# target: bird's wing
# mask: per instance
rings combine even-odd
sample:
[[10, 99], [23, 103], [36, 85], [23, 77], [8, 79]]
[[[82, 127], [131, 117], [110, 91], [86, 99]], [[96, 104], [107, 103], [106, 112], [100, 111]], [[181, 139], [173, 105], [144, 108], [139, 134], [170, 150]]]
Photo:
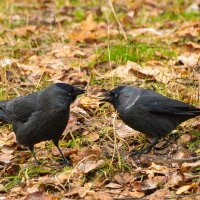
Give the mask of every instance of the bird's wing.
[[200, 109], [180, 101], [168, 98], [158, 94], [159, 95], [154, 94], [154, 95], [149, 94], [151, 95], [144, 95], [140, 97], [136, 103], [149, 111], [149, 112], [154, 113], [158, 113], [162, 114], [163, 113], [175, 115], [180, 115], [195, 116], [200, 115]]
[[18, 97], [9, 101], [6, 106], [6, 109], [12, 121], [17, 121], [25, 123], [32, 114], [34, 112], [37, 110], [37, 92], [36, 92], [29, 95], [22, 97]]

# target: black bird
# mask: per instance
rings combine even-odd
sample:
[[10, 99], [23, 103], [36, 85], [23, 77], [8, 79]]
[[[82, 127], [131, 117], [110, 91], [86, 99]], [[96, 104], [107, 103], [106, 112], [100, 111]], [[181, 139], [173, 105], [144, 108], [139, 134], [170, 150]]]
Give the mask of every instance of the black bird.
[[66, 164], [69, 165], [69, 161], [65, 158], [59, 146], [59, 139], [65, 129], [68, 122], [70, 110], [70, 104], [74, 102], [77, 96], [78, 95], [82, 94], [86, 91], [84, 90], [68, 84], [62, 83], [57, 83], [47, 87], [41, 91], [35, 92], [26, 96], [21, 96], [10, 100], [0, 101], [0, 120], [11, 124], [16, 135], [17, 143], [24, 146], [28, 147], [32, 153], [36, 162], [39, 163], [36, 157], [34, 150], [34, 144], [41, 142], [41, 141], [52, 140], [54, 144], [58, 149]]
[[150, 90], [143, 89], [129, 86], [120, 86], [102, 95], [104, 98], [100, 101], [105, 101], [111, 103], [117, 111], [119, 115], [123, 122], [132, 128], [152, 137], [152, 142], [145, 148], [138, 151], [131, 152], [131, 155], [147, 153], [155, 146], [162, 137], [164, 137], [173, 130], [181, 123], [189, 119], [200, 115], [200, 109], [180, 101], [169, 98]]

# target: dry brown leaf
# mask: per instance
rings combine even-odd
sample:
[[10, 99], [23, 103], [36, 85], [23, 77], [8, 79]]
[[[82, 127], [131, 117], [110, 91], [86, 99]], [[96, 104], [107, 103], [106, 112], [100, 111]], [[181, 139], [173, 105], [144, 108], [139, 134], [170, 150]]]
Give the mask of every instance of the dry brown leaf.
[[[68, 149], [60, 147], [65, 157], [69, 156], [75, 153], [77, 153], [78, 150], [75, 148], [66, 148]], [[60, 153], [58, 149], [56, 148], [58, 147], [53, 146], [51, 149], [53, 155], [56, 156], [60, 156]]]
[[21, 186], [15, 186], [17, 187], [13, 187], [11, 191], [11, 192], [16, 193], [21, 193], [19, 192], [23, 191], [23, 187]]
[[88, 134], [87, 134], [86, 138], [87, 138], [92, 141], [94, 142], [95, 141], [99, 139], [99, 134], [95, 133], [97, 132], [92, 132]]
[[133, 37], [134, 37], [144, 34], [153, 35], [162, 36], [164, 32], [158, 31], [156, 29], [152, 28], [138, 28], [127, 32], [127, 34]]
[[82, 161], [98, 161], [101, 154], [101, 149], [95, 144], [91, 147], [85, 147], [80, 150], [77, 155], [75, 154], [70, 155], [70, 157], [74, 165], [75, 165]]
[[145, 196], [145, 193], [143, 192], [133, 191], [135, 192], [130, 192], [128, 193], [130, 197], [135, 198], [141, 198]]
[[129, 60], [125, 66], [123, 65], [119, 66], [115, 69], [104, 74], [104, 77], [118, 77], [123, 79], [124, 78], [128, 81], [135, 81], [137, 78], [129, 71], [133, 68], [141, 68], [139, 67], [141, 66], [136, 63], [130, 61]]
[[123, 179], [125, 178], [121, 175], [123, 174], [118, 174], [113, 177], [113, 181], [114, 181], [121, 185], [123, 185], [127, 182]]
[[161, 189], [157, 190], [153, 193], [150, 195], [149, 195], [147, 199], [150, 200], [154, 200], [158, 199], [161, 200], [165, 200], [166, 198], [166, 196], [171, 196], [171, 192], [167, 189]]
[[103, 167], [105, 165], [105, 161], [103, 160], [94, 161], [88, 160], [89, 161], [85, 161], [81, 162], [78, 166], [78, 169], [84, 173], [87, 173], [95, 169]]
[[78, 192], [78, 195], [81, 197], [79, 198], [83, 198], [89, 193], [90, 195], [91, 192], [94, 193], [90, 190], [93, 184], [89, 182], [89, 183], [84, 184], [84, 187], [81, 187]]
[[173, 186], [177, 186], [181, 184], [181, 182], [182, 184], [184, 180], [184, 176], [178, 172], [173, 172], [172, 175], [171, 173], [169, 178], [168, 176], [168, 182], [165, 184], [172, 187]]
[[90, 109], [93, 110], [99, 108], [99, 102], [97, 98], [97, 97], [90, 96], [90, 97], [88, 96], [86, 97], [82, 97], [79, 102], [80, 102], [80, 106], [87, 110], [89, 109], [90, 111]]
[[181, 167], [184, 168], [194, 168], [200, 166], [200, 160], [192, 163], [183, 163]]
[[2, 67], [11, 66], [12, 64], [17, 62], [17, 60], [12, 58], [8, 58], [4, 57], [6, 58], [1, 58], [0, 61], [0, 66]]
[[189, 43], [184, 44], [185, 50], [189, 52], [191, 52], [200, 53], [200, 45], [192, 42], [187, 42]]
[[200, 24], [199, 22], [195, 22], [191, 23], [192, 22], [187, 22], [185, 23], [176, 30], [175, 36], [179, 37], [177, 38], [182, 37], [190, 37], [190, 36], [194, 37], [198, 37], [200, 32]]
[[55, 180], [56, 185], [62, 184], [66, 181], [69, 180], [73, 173], [73, 170], [67, 170], [67, 171], [56, 174], [55, 178], [56, 182]]
[[182, 135], [179, 139], [178, 142], [179, 145], [187, 143], [192, 139], [191, 135], [187, 134]]
[[27, 25], [27, 26], [16, 28], [11, 31], [12, 33], [12, 34], [20, 36], [25, 36], [30, 33], [33, 34], [33, 33], [36, 34], [36, 28], [38, 28], [34, 25]]
[[119, 137], [125, 138], [132, 137], [137, 138], [140, 134], [141, 133], [137, 131], [124, 124], [124, 123], [120, 121], [116, 121], [115, 123], [116, 127], [115, 125], [116, 133], [117, 133]]
[[[176, 60], [175, 65], [180, 66], [183, 65], [185, 66], [183, 67], [196, 67], [199, 60], [200, 55], [195, 53], [185, 53], [183, 54], [178, 56], [177, 61]], [[176, 66], [175, 67], [176, 70]]]
[[124, 187], [122, 185], [115, 183], [110, 183], [104, 186], [107, 188], [116, 189]]
[[90, 195], [88, 199], [87, 197], [86, 200], [112, 200], [114, 199], [110, 196], [111, 195], [105, 192], [95, 192], [91, 194], [88, 195]]
[[151, 190], [157, 188], [158, 184], [153, 181], [148, 179], [142, 182], [137, 181], [133, 183], [134, 190], [139, 192], [143, 192]]
[[42, 200], [58, 200], [58, 198], [48, 195], [42, 192], [36, 192], [29, 194], [26, 198], [26, 200], [39, 200], [37, 199]]
[[110, 72], [108, 72], [104, 75], [107, 77], [113, 77], [115, 76], [120, 78], [124, 78], [128, 81], [135, 81], [137, 78], [142, 79], [146, 79], [155, 80], [159, 82], [167, 83], [171, 80], [172, 76], [172, 75], [168, 68], [164, 66], [163, 65], [161, 62], [157, 61], [150, 61], [146, 63], [143, 67], [134, 62], [130, 61], [129, 60], [125, 66], [119, 66], [115, 69]]
[[0, 153], [0, 161], [4, 163], [9, 163], [14, 156], [10, 154]]
[[94, 21], [93, 16], [94, 15], [90, 12], [87, 17], [85, 21], [83, 21], [69, 34], [69, 38], [70, 42], [74, 43], [79, 42], [93, 42], [97, 40], [99, 38], [107, 35], [107, 32], [105, 24], [98, 24]]
[[34, 193], [39, 192], [39, 185], [35, 184], [37, 185], [34, 185], [31, 187], [26, 188], [26, 191], [29, 193]]
[[176, 192], [177, 195], [179, 195], [189, 190], [198, 186], [198, 184], [194, 182], [192, 184], [188, 185], [181, 186]]

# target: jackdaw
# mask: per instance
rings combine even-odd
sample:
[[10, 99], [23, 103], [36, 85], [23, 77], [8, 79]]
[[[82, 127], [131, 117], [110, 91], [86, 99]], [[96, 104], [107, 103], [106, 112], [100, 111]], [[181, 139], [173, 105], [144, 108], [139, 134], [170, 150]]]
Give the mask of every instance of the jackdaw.
[[70, 104], [74, 102], [77, 96], [78, 95], [82, 94], [86, 91], [84, 90], [68, 84], [62, 83], [55, 83], [38, 92], [35, 92], [26, 96], [22, 96], [9, 100], [0, 101], [0, 120], [11, 124], [16, 135], [16, 139], [18, 144], [28, 147], [32, 153], [37, 164], [39, 164], [35, 154], [34, 148], [34, 144], [41, 142], [41, 141], [52, 140], [54, 144], [58, 149], [66, 164], [69, 165], [69, 161], [65, 158], [59, 146], [59, 139], [65, 129], [69, 119], [70, 108]]
[[189, 119], [200, 115], [200, 109], [180, 101], [169, 98], [150, 90], [143, 89], [129, 86], [120, 86], [102, 95], [103, 99], [100, 100], [111, 103], [117, 111], [120, 117], [124, 123], [132, 128], [152, 137], [152, 141], [147, 147], [140, 150], [131, 152], [131, 156], [132, 155], [147, 153], [155, 146], [162, 137], [164, 137], [173, 130], [181, 123]]

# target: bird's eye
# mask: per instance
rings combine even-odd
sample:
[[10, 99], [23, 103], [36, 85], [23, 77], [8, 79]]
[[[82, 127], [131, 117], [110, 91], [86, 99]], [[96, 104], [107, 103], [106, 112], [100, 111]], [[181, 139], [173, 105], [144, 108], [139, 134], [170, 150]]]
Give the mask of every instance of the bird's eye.
[[114, 97], [117, 98], [118, 96], [118, 94], [114, 94]]
[[72, 96], [72, 94], [70, 93], [66, 94], [69, 96]]

